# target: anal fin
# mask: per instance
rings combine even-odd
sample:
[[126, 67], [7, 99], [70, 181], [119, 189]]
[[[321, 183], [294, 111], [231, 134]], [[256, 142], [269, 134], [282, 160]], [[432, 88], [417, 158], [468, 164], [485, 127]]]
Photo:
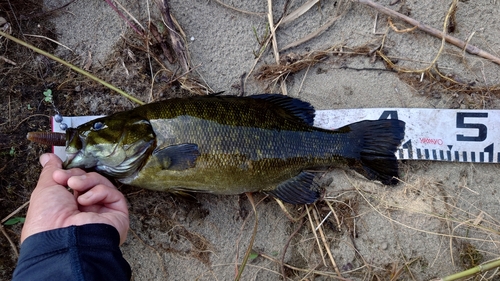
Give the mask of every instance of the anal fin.
[[293, 204], [309, 204], [315, 202], [320, 196], [320, 189], [318, 185], [314, 182], [314, 174], [307, 172], [301, 172], [300, 174], [281, 183], [274, 190], [266, 192], [285, 202]]

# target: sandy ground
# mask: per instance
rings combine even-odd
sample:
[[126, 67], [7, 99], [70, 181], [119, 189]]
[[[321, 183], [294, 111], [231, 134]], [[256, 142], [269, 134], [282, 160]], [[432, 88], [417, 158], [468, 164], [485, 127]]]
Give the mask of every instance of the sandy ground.
[[[326, 243], [322, 242], [321, 233], [312, 229], [304, 206], [286, 206], [293, 216], [305, 215], [305, 219], [293, 223], [274, 200], [266, 199], [258, 205], [258, 227], [253, 249], [258, 255], [247, 264], [241, 280], [283, 280], [281, 262], [296, 268], [283, 267], [288, 280], [328, 280], [338, 276], [351, 280], [427, 280], [461, 271], [472, 265], [500, 257], [500, 196], [497, 190], [500, 179], [498, 164], [479, 164], [408, 161], [401, 164], [401, 178], [404, 183], [388, 188], [365, 179], [350, 171], [336, 170], [326, 173], [320, 180], [325, 187], [328, 201], [336, 212], [336, 219], [326, 202], [317, 203], [309, 212], [316, 228], [315, 213], [319, 221], [329, 215], [322, 227]], [[430, 87], [417, 74], [406, 80], [394, 72], [388, 71], [380, 58], [375, 60], [369, 56], [348, 56], [348, 52], [362, 46], [376, 47], [384, 40], [384, 51], [396, 60], [398, 66], [414, 69], [425, 68], [438, 53], [441, 41], [420, 31], [397, 33], [389, 28], [387, 17], [364, 5], [345, 1], [321, 1], [299, 18], [278, 28], [276, 34], [278, 50], [316, 30], [338, 15], [343, 15], [325, 32], [303, 44], [280, 53], [281, 57], [334, 47], [344, 54], [332, 54], [321, 63], [286, 77], [287, 94], [308, 101], [318, 109], [373, 107], [476, 108], [498, 108], [498, 98], [488, 93], [475, 93], [482, 98], [471, 99], [463, 94]], [[255, 217], [246, 196], [216, 196], [200, 194], [193, 199], [180, 198], [169, 194], [124, 189], [131, 206], [131, 232], [122, 249], [133, 270], [134, 280], [232, 280], [250, 241]], [[268, 1], [224, 1], [228, 5], [255, 14], [249, 14], [225, 7], [215, 1], [170, 1], [172, 13], [184, 30], [196, 75], [216, 92], [224, 91], [228, 94], [239, 94], [240, 75], [251, 72], [259, 46], [253, 30], [260, 36], [266, 33]], [[92, 70], [105, 69], [110, 59], [117, 66], [116, 53], [124, 54], [122, 38], [128, 38], [131, 31], [104, 1], [88, 1], [78, 0], [53, 17], [59, 42], [74, 50], [77, 64], [84, 65], [91, 53]], [[466, 41], [471, 35], [470, 43], [493, 53], [500, 51], [500, 4], [495, 1], [459, 1], [456, 13], [456, 29], [453, 35]], [[439, 69], [444, 73], [476, 85], [490, 86], [500, 83], [499, 66], [479, 57], [463, 54], [462, 50], [447, 44], [438, 60]], [[379, 0], [379, 4], [401, 12], [440, 30], [451, 1], [405, 1]], [[147, 7], [145, 1], [120, 1], [145, 27], [149, 18], [159, 21], [158, 10], [154, 3]], [[256, 81], [251, 74], [245, 84], [245, 93], [280, 92], [279, 83]], [[283, 13], [284, 1], [272, 1], [275, 22]], [[258, 66], [275, 63], [271, 48], [267, 48]], [[46, 9], [57, 7], [66, 1], [45, 0]], [[152, 81], [131, 76], [132, 83], [143, 83], [146, 90]], [[290, 1], [288, 13], [295, 10], [306, 1]], [[65, 58], [70, 52], [58, 47], [55, 53]], [[398, 21], [394, 21], [400, 29], [412, 27]], [[499, 280], [500, 275], [485, 274], [492, 280]], [[121, 100], [117, 95], [106, 95], [106, 99]], [[93, 114], [105, 113], [95, 106]], [[339, 273], [333, 268], [332, 259], [336, 264]], [[254, 195], [258, 202], [263, 195]]]

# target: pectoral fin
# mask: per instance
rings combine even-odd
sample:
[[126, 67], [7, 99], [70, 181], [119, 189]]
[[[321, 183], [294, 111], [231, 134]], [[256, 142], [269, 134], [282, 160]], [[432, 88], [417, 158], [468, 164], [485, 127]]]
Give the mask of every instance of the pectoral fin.
[[170, 146], [157, 150], [153, 152], [152, 156], [156, 158], [162, 169], [175, 170], [179, 171], [194, 167], [196, 160], [200, 154], [197, 144], [187, 144], [183, 144]]
[[293, 204], [309, 204], [315, 202], [320, 196], [320, 189], [314, 181], [314, 174], [306, 172], [301, 172], [300, 174], [288, 180], [281, 183], [273, 190], [267, 192], [285, 202]]

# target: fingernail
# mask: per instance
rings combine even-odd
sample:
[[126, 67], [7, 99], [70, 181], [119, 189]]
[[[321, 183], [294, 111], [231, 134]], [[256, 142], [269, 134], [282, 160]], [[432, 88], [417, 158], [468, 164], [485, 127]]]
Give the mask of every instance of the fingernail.
[[47, 154], [42, 154], [39, 159], [39, 161], [43, 168], [45, 166], [50, 159], [50, 155], [46, 153]]

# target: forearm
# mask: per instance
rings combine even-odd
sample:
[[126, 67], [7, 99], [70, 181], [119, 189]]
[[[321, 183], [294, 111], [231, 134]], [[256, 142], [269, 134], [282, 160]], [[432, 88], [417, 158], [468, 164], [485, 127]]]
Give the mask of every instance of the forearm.
[[105, 224], [89, 224], [80, 226], [72, 226], [48, 231], [32, 235], [23, 242], [17, 266], [15, 270], [13, 280], [126, 280], [130, 280], [131, 274], [130, 266], [123, 257], [119, 247], [120, 238], [117, 230], [112, 226]]

